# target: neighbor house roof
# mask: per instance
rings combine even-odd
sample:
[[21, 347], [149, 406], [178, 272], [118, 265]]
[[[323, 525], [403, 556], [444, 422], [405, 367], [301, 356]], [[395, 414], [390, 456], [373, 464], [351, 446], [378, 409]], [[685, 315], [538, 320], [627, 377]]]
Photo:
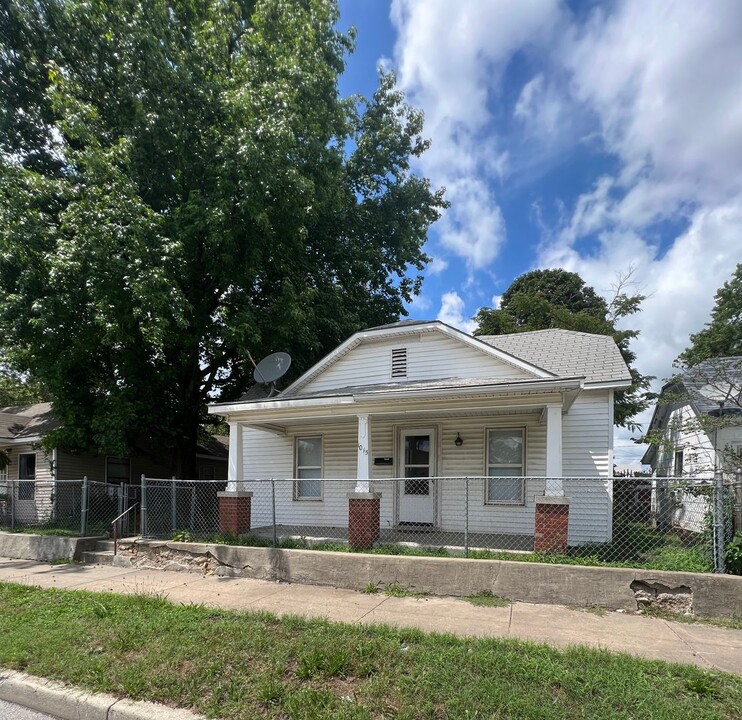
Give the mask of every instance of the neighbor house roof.
[[[720, 409], [720, 403], [724, 403], [725, 407], [739, 410], [742, 406], [742, 356], [729, 356], [706, 360], [690, 368], [683, 373], [673, 378], [663, 386], [660, 396], [653, 413], [648, 430], [656, 430], [664, 425], [673, 409], [679, 405], [689, 405], [698, 416]], [[642, 459], [642, 463], [651, 464], [656, 457], [657, 449], [655, 445], [650, 445]]]
[[34, 440], [46, 434], [60, 425], [53, 412], [51, 403], [37, 403], [31, 405], [13, 406], [0, 408], [0, 440]]
[[559, 329], [548, 329], [535, 331], [502, 335], [488, 335], [476, 336], [479, 340], [545, 369], [559, 377], [584, 376], [586, 383], [596, 383], [626, 380], [632, 380], [627, 366], [613, 338], [609, 336]]

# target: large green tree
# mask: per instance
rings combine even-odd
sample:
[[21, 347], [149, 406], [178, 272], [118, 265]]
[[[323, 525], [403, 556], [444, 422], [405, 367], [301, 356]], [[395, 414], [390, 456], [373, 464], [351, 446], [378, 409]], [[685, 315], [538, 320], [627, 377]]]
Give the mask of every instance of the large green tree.
[[481, 308], [475, 318], [477, 325], [474, 335], [494, 335], [557, 328], [612, 336], [630, 370], [633, 382], [630, 389], [615, 392], [614, 415], [616, 424], [633, 430], [639, 427], [631, 418], [647, 408], [653, 396], [649, 391], [651, 377], [642, 375], [633, 365], [636, 356], [629, 346], [630, 340], [638, 335], [637, 331], [617, 328], [620, 319], [638, 311], [645, 296], [626, 292], [630, 285], [630, 277], [619, 278], [612, 300], [608, 302], [582, 280], [578, 274], [561, 269], [547, 269], [528, 272], [516, 278], [502, 295], [499, 308]]
[[425, 151], [420, 113], [406, 106], [390, 75], [382, 74], [373, 98], [340, 98], [337, 84], [354, 37], [338, 32], [335, 0], [6, 0], [0, 7], [0, 295], [0, 330], [13, 366], [38, 378], [52, 395], [62, 426], [52, 441], [64, 447], [125, 452], [144, 440], [172, 453], [172, 471], [187, 477], [194, 472], [196, 441], [207, 398], [233, 398], [249, 384], [248, 350], [255, 357], [278, 349], [291, 351], [298, 372], [359, 328], [396, 319], [419, 287], [426, 231], [444, 205], [442, 194], [410, 171], [410, 160]]
[[708, 359], [726, 356], [742, 356], [742, 263], [740, 263], [729, 281], [725, 282], [715, 295], [715, 304], [711, 314], [711, 319], [702, 330], [690, 336], [691, 345], [678, 357], [678, 363], [683, 366], [694, 366]]

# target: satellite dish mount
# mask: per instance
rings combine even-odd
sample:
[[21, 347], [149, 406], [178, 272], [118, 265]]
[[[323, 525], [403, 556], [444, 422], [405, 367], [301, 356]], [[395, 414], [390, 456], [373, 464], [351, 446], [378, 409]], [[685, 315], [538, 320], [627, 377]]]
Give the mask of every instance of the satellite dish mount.
[[264, 358], [255, 366], [253, 374], [254, 380], [258, 383], [269, 386], [270, 389], [268, 397], [273, 397], [276, 392], [275, 382], [279, 379], [287, 372], [291, 364], [291, 358], [289, 354], [284, 352], [276, 352]]

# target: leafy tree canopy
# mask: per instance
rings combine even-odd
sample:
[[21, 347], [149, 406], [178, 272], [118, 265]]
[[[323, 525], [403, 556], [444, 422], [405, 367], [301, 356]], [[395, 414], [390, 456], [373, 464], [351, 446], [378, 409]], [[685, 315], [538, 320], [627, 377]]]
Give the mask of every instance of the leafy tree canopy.
[[636, 357], [629, 347], [630, 340], [638, 335], [638, 331], [619, 329], [616, 323], [622, 318], [638, 312], [645, 296], [627, 293], [630, 276], [620, 277], [612, 301], [608, 303], [576, 273], [560, 269], [547, 269], [528, 272], [515, 279], [502, 296], [500, 308], [481, 308], [475, 318], [477, 325], [474, 335], [494, 335], [557, 328], [612, 336], [630, 370], [633, 381], [631, 388], [615, 392], [615, 424], [634, 430], [639, 426], [631, 420], [638, 413], [647, 408], [653, 396], [648, 392], [651, 378], [640, 374], [632, 365]]
[[354, 37], [338, 32], [335, 0], [7, 0], [0, 7], [0, 195], [0, 326], [12, 366], [39, 379], [51, 393], [62, 427], [50, 441], [63, 447], [125, 453], [142, 441], [172, 452], [172, 471], [186, 477], [194, 472], [196, 438], [207, 398], [235, 398], [249, 383], [246, 351], [257, 357], [278, 349], [291, 351], [297, 373], [359, 328], [397, 319], [420, 286], [426, 231], [445, 205], [441, 192], [410, 172], [410, 161], [425, 151], [421, 114], [406, 105], [390, 74], [382, 74], [373, 98], [340, 98], [337, 82]]
[[692, 367], [710, 358], [729, 356], [742, 356], [742, 262], [737, 267], [731, 279], [718, 290], [715, 296], [715, 304], [711, 314], [711, 320], [704, 329], [690, 336], [691, 344], [678, 358], [677, 363], [683, 366]]

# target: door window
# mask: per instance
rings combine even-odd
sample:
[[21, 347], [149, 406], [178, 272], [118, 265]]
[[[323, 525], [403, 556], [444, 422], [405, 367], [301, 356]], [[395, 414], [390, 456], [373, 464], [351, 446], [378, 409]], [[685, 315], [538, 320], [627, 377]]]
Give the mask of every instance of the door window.
[[429, 495], [430, 489], [430, 484], [428, 479], [430, 475], [430, 435], [406, 435], [405, 440], [404, 475], [405, 479], [405, 495]]

